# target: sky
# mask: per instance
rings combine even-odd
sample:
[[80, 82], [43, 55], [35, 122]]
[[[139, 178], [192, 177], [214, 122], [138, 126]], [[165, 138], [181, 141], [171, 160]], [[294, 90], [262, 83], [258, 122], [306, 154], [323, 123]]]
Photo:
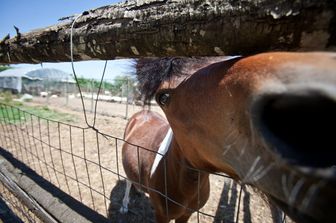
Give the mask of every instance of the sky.
[[[58, 19], [63, 17], [81, 13], [86, 10], [97, 8], [102, 6], [114, 4], [119, 2], [122, 0], [0, 0], [0, 40], [9, 33], [13, 38], [16, 34], [14, 27], [14, 25], [19, 28], [21, 33], [28, 32], [32, 30], [49, 26], [58, 23]], [[83, 77], [96, 79], [100, 79], [103, 71], [105, 61], [85, 61], [83, 62], [75, 62], [75, 70], [77, 75]], [[108, 61], [105, 77], [106, 80], [112, 79], [117, 76], [130, 74], [132, 71], [133, 60], [122, 60], [113, 60]], [[68, 73], [72, 73], [71, 63], [44, 63], [41, 65], [45, 68], [54, 68], [62, 70]], [[41, 68], [40, 64], [36, 65], [26, 64], [19, 64], [12, 67], [32, 67]]]

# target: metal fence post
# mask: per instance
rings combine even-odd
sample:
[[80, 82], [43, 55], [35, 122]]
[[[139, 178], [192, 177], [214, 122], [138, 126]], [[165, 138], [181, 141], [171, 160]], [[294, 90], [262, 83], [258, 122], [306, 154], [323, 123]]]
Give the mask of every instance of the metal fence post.
[[65, 94], [67, 95], [65, 95], [66, 99], [66, 106], [68, 106], [69, 97], [68, 93], [69, 95], [68, 88], [68, 77], [66, 78], [66, 82], [65, 89], [66, 87], [65, 92], [66, 90]]
[[46, 90], [47, 94], [46, 97], [46, 102], [48, 106], [49, 104], [49, 96], [50, 98], [49, 93], [49, 77], [47, 77], [47, 82], [46, 87], [47, 85]]
[[91, 112], [93, 112], [93, 108], [94, 100], [93, 102], [94, 94], [93, 96], [94, 92], [93, 94], [94, 90], [94, 83], [92, 78], [91, 81]]
[[125, 119], [128, 119], [128, 106], [129, 100], [128, 102], [129, 88], [129, 80], [127, 76], [126, 83], [126, 108], [125, 115]]

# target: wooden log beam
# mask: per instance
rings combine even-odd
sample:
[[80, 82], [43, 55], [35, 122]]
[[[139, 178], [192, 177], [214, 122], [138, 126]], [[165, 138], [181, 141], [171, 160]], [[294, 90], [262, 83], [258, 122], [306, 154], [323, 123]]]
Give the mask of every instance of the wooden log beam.
[[230, 0], [219, 0], [215, 1], [201, 0], [135, 0], [83, 12], [74, 22], [74, 17], [70, 17], [56, 25], [24, 34], [20, 34], [13, 38], [6, 38], [0, 42], [0, 63], [4, 64], [19, 63], [32, 63], [70, 61], [70, 39], [71, 25], [74, 23], [73, 34], [74, 60], [81, 60], [125, 58], [175, 56], [208, 56], [242, 54], [246, 55], [271, 50], [303, 51], [314, 50], [333, 50], [336, 46], [336, 1], [332, 0], [242, 0], [238, 1]]

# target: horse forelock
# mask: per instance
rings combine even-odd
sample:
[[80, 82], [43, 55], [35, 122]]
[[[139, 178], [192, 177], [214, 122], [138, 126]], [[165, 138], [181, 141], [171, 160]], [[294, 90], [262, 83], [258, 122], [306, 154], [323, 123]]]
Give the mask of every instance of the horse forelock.
[[142, 100], [146, 103], [152, 99], [159, 88], [162, 82], [172, 80], [173, 77], [182, 77], [189, 76], [198, 70], [210, 64], [233, 59], [240, 58], [240, 56], [224, 56], [220, 57], [175, 57], [153, 58], [144, 58], [138, 59], [135, 66], [137, 78], [139, 83], [139, 88], [142, 98]]
[[139, 82], [139, 87], [141, 94], [142, 98], [146, 103], [152, 99], [160, 85], [163, 81], [170, 80], [174, 76], [180, 76], [184, 74], [181, 70], [182, 64], [185, 63], [183, 58], [145, 58], [137, 60], [136, 69], [137, 78]]
[[136, 73], [139, 84], [140, 93], [144, 102], [149, 102], [154, 96], [163, 81], [170, 81], [174, 77], [181, 77], [189, 75], [192, 71], [203, 67], [206, 62], [209, 61], [209, 58], [198, 58], [176, 57], [167, 57], [163, 58], [146, 58], [138, 59], [136, 66]]

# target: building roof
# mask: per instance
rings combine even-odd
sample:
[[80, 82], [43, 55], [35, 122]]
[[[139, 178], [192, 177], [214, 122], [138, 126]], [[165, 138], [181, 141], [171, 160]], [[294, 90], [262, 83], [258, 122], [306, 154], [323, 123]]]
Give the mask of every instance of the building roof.
[[33, 70], [34, 69], [28, 68], [11, 68], [13, 69], [8, 69], [4, 71], [0, 72], [0, 78], [3, 77], [18, 77], [25, 78], [33, 80], [39, 79], [40, 80], [42, 79], [31, 77], [26, 75], [27, 73]]
[[14, 69], [10, 69], [0, 72], [0, 77], [21, 77], [33, 80], [50, 80], [62, 82], [75, 83], [75, 81], [71, 74], [69, 74], [61, 70], [56, 69], [52, 68], [41, 68], [37, 69], [31, 68], [12, 68]]

